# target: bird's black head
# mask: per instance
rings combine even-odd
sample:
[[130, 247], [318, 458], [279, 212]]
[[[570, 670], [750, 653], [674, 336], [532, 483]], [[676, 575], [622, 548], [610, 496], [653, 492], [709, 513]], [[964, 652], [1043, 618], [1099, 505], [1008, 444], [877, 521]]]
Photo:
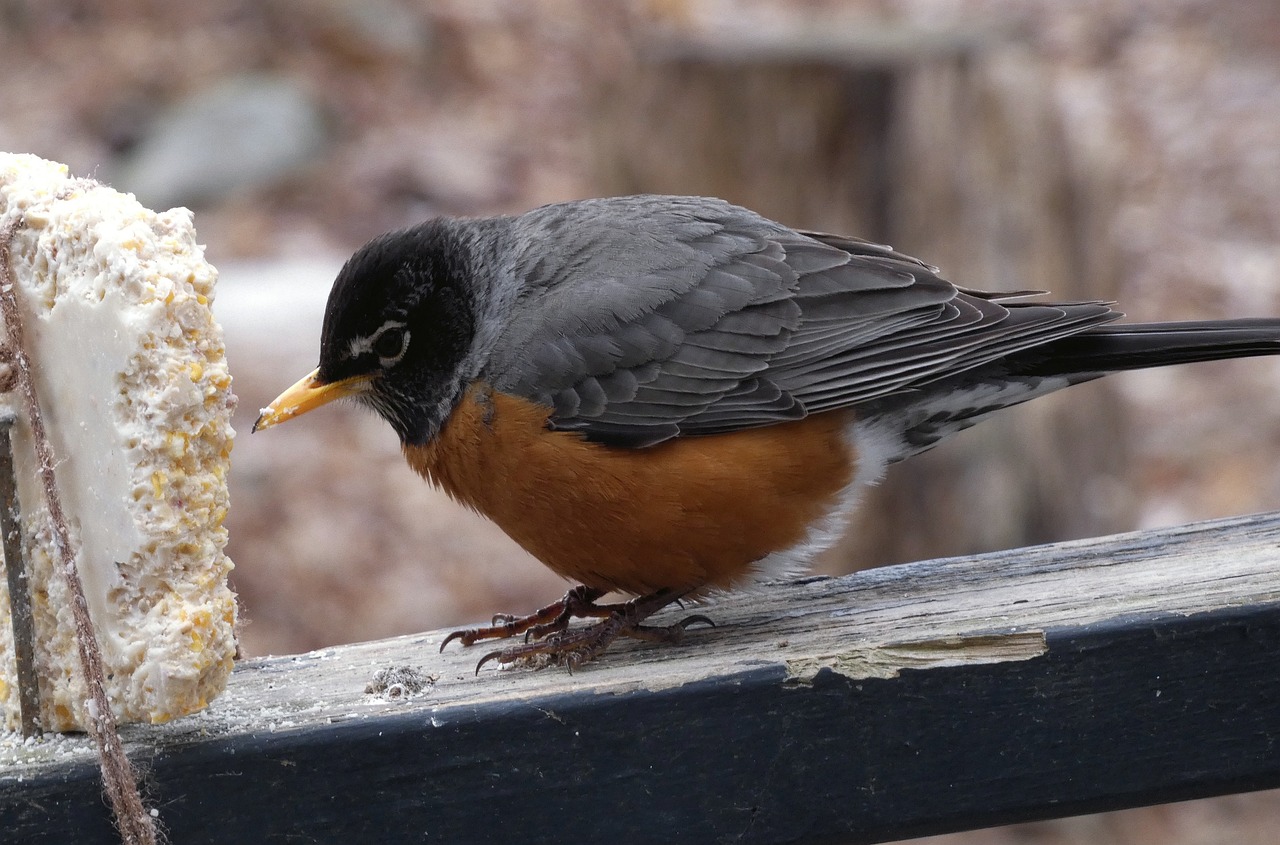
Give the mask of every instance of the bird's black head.
[[352, 382], [363, 385], [351, 395], [374, 408], [391, 424], [405, 445], [420, 445], [434, 438], [464, 389], [458, 368], [470, 348], [475, 332], [475, 305], [467, 253], [454, 230], [442, 221], [432, 221], [415, 227], [383, 235], [360, 248], [341, 269], [329, 296], [322, 331], [320, 361], [315, 376], [320, 383]]

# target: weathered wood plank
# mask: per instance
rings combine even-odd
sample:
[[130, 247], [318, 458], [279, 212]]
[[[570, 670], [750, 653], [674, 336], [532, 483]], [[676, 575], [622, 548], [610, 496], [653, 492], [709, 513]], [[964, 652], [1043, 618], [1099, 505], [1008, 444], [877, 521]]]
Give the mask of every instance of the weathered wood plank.
[[[440, 632], [241, 663], [227, 692], [206, 713], [165, 726], [130, 729], [131, 752], [149, 771], [146, 789], [175, 843], [420, 841], [863, 842], [1280, 785], [1280, 515], [1268, 515], [796, 582], [721, 602], [709, 610], [721, 627], [693, 632], [678, 648], [630, 643], [578, 672], [487, 671], [474, 678], [475, 649], [436, 654]], [[0, 839], [23, 843], [113, 841], [87, 743], [66, 738], [42, 743], [0, 742]], [[433, 685], [410, 700], [388, 701], [363, 692], [375, 670], [403, 663], [438, 677]]]

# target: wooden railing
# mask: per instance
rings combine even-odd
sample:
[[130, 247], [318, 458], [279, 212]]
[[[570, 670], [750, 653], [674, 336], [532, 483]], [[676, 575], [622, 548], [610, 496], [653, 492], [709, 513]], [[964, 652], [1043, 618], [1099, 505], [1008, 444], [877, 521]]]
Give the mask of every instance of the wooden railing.
[[[127, 746], [144, 771], [144, 791], [173, 844], [278, 842], [714, 843], [867, 842], [1280, 786], [1280, 515], [1265, 515], [793, 582], [726, 599], [705, 610], [719, 627], [693, 629], [678, 647], [628, 642], [572, 674], [560, 669], [473, 672], [478, 649], [437, 651], [441, 632], [243, 662], [207, 712], [168, 725], [127, 729]], [[116, 842], [89, 743], [73, 737], [22, 743], [14, 737], [0, 744], [0, 842]], [[366, 692], [379, 669], [413, 669], [384, 692]]]

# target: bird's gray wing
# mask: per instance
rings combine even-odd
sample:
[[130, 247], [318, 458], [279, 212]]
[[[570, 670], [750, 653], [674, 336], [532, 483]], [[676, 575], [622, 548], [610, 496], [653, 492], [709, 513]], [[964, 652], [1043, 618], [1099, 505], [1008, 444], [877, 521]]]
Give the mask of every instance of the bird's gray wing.
[[646, 196], [553, 205], [516, 218], [503, 252], [521, 292], [489, 356], [485, 377], [498, 389], [551, 406], [550, 426], [613, 445], [642, 447], [682, 435], [718, 433], [801, 418], [807, 414], [867, 402], [987, 363], [1011, 352], [1073, 333], [1116, 316], [1104, 305], [1089, 303], [1055, 306], [1003, 301], [1001, 296], [963, 290], [938, 277], [934, 268], [882, 246], [851, 238], [791, 230], [741, 208], [712, 199]]

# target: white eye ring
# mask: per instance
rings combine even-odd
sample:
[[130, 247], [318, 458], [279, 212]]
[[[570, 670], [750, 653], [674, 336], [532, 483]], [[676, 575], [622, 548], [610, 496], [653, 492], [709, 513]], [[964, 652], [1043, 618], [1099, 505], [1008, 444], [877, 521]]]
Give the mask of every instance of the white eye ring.
[[351, 356], [356, 357], [373, 352], [375, 346], [384, 333], [393, 330], [398, 330], [402, 332], [402, 338], [399, 350], [393, 357], [378, 355], [380, 364], [385, 368], [393, 366], [401, 360], [406, 353], [410, 340], [410, 334], [404, 322], [391, 320], [386, 322], [370, 336], [353, 339], [349, 345]]

